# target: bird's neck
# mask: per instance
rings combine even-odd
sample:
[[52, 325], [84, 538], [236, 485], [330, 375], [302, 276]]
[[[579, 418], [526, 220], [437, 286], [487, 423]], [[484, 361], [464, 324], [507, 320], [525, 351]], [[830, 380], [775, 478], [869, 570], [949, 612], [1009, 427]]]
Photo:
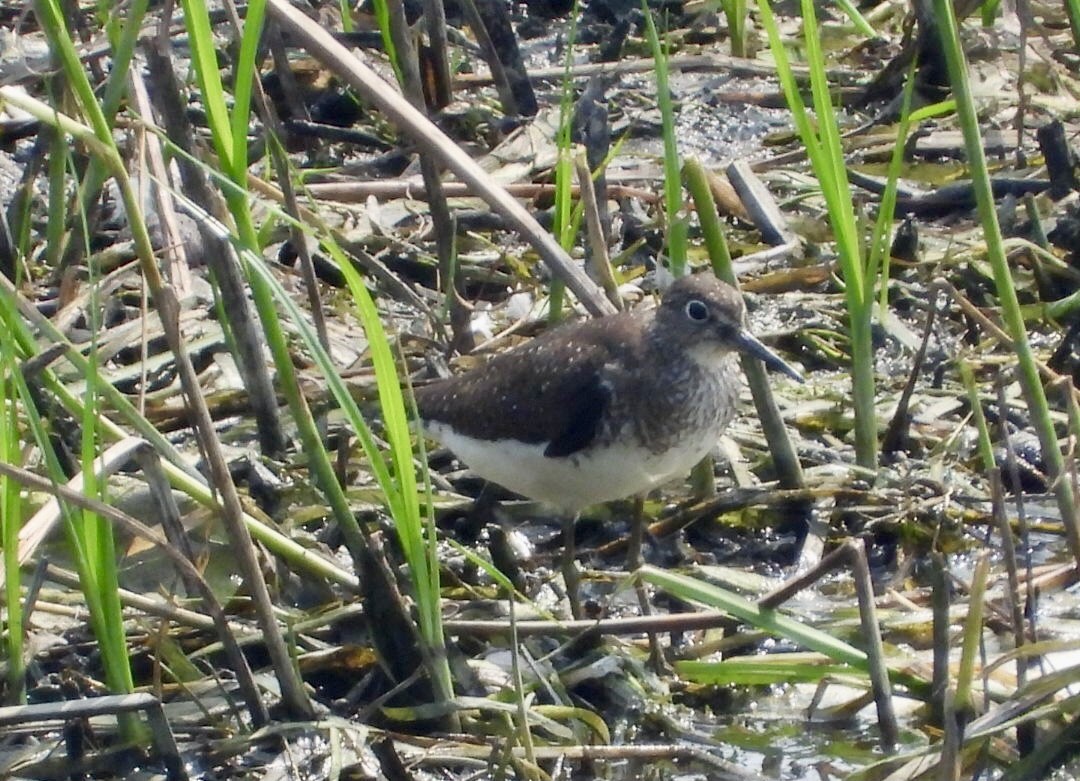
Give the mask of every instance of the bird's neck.
[[647, 362], [658, 367], [684, 364], [687, 371], [699, 371], [707, 375], [723, 375], [737, 371], [736, 357], [733, 351], [715, 343], [703, 342], [684, 349], [674, 343], [665, 333], [665, 329], [657, 328], [655, 321], [645, 336]]
[[693, 362], [703, 371], [709, 373], [724, 373], [735, 370], [736, 356], [733, 351], [722, 346], [710, 343], [704, 343], [688, 348], [685, 352], [688, 359]]

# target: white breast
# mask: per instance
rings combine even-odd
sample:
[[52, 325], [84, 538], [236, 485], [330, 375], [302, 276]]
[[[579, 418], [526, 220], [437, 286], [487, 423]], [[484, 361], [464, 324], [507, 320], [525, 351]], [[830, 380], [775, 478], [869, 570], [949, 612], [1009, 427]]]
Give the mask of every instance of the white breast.
[[687, 447], [656, 453], [636, 445], [594, 449], [566, 457], [550, 458], [544, 455], [545, 444], [525, 444], [511, 440], [482, 441], [460, 434], [445, 424], [433, 422], [426, 427], [429, 434], [449, 449], [476, 474], [524, 496], [550, 504], [568, 512], [577, 512], [588, 506], [624, 498], [651, 490], [672, 479], [686, 475], [714, 446], [718, 436], [709, 435], [694, 443], [685, 443]]

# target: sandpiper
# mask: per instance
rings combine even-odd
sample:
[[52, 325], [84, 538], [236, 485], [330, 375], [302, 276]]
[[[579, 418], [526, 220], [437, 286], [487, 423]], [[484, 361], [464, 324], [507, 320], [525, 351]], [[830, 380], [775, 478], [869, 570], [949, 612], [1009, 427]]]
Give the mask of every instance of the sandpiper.
[[[553, 505], [574, 517], [587, 506], [645, 493], [671, 479], [684, 475], [713, 448], [736, 411], [740, 380], [737, 352], [761, 359], [768, 367], [802, 381], [801, 375], [746, 330], [744, 304], [738, 291], [710, 274], [696, 274], [675, 280], [656, 309], [627, 312], [560, 326], [464, 374], [415, 388], [417, 406], [425, 432], [449, 449], [476, 474], [521, 495]], [[563, 564], [572, 606], [576, 604], [576, 577], [570, 545]]]

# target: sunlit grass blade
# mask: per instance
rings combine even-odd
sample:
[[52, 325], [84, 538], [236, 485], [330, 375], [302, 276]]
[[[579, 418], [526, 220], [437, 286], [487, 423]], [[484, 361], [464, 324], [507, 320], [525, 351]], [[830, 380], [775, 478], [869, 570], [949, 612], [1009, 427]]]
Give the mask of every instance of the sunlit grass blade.
[[992, 27], [996, 18], [1000, 12], [1000, 8], [1001, 4], [1000, 0], [983, 0], [981, 7], [981, 17], [982, 25], [987, 28]]
[[[4, 581], [3, 638], [7, 668], [7, 704], [23, 704], [26, 700], [23, 618], [20, 569], [17, 558], [18, 536], [23, 521], [21, 489], [18, 484], [4, 476], [0, 478], [0, 544], [3, 548]], [[6, 335], [0, 339], [0, 401], [3, 405], [0, 415], [0, 459], [8, 463], [21, 463], [19, 448], [21, 443], [18, 399], [12, 378], [20, 371], [15, 359], [15, 343]]]
[[[180, 305], [161, 277], [140, 202], [114, 139], [98, 105], [92, 101], [80, 105], [93, 129], [85, 127], [34, 99], [4, 90], [3, 94], [43, 122], [80, 139], [92, 154], [99, 157], [117, 183], [142, 274], [164, 321], [174, 325]], [[250, 587], [269, 654], [272, 658], [286, 707], [297, 716], [311, 716], [310, 701], [299, 680], [270, 603], [269, 593], [255, 559], [235, 488], [229, 481], [224, 459], [210, 425], [200, 425], [201, 444], [212, 451], [211, 468], [216, 472], [217, 488], [225, 493], [224, 515]], [[186, 391], [198, 408], [197, 417], [205, 423], [209, 415], [178, 331], [166, 327], [166, 337], [181, 369], [180, 375]], [[245, 200], [234, 195], [229, 202], [242, 235], [249, 238], [255, 235]], [[71, 55], [74, 71], [67, 74], [76, 95], [93, 94], [76, 56]], [[285, 350], [275, 354], [281, 374], [292, 381], [292, 387], [286, 382], [286, 393], [293, 389], [292, 402], [298, 395], [290, 354]], [[58, 50], [73, 50], [72, 42], [63, 35], [63, 26], [56, 23], [61, 34], [54, 44]], [[311, 419], [302, 405], [297, 405], [295, 418], [300, 426]], [[99, 639], [105, 653], [124, 642], [122, 638], [115, 642]], [[207, 81], [221, 80], [214, 70]], [[258, 286], [252, 285], [256, 300], [260, 298]], [[223, 107], [218, 116], [228, 119]], [[215, 130], [228, 134], [228, 126]], [[116, 598], [117, 592], [113, 590], [110, 598]], [[127, 730], [134, 738], [134, 729]], [[116, 630], [123, 634], [121, 624]]]
[[871, 335], [872, 295], [877, 272], [863, 262], [862, 244], [848, 181], [838, 125], [832, 105], [814, 8], [811, 0], [802, 0], [802, 10], [807, 58], [810, 69], [816, 128], [804, 103], [768, 0], [757, 0], [762, 22], [767, 31], [779, 78], [794, 121], [825, 199], [842, 271], [851, 342], [856, 460], [860, 466], [874, 471], [877, 466], [877, 424], [875, 406], [874, 354]]
[[[915, 80], [915, 64], [914, 60], [908, 70], [903, 96], [896, 140], [888, 169], [886, 186], [881, 198], [867, 262], [867, 279], [873, 279], [875, 269], [880, 269], [880, 301], [879, 305], [882, 319], [884, 319], [888, 306], [889, 266], [892, 231], [899, 178], [903, 163], [904, 151], [911, 122], [910, 110]], [[872, 298], [872, 290], [867, 290], [867, 297]]]
[[[85, 517], [82, 522], [73, 522], [69, 517], [69, 538], [90, 612], [90, 620], [100, 647], [108, 685], [116, 693], [130, 693], [134, 688], [122, 618], [112, 530], [102, 519], [92, 516]], [[66, 87], [71, 90], [91, 127], [97, 150], [104, 153], [103, 164], [111, 163], [115, 171], [119, 160], [109, 122], [86, 75], [64, 23], [64, 13], [53, 0], [38, 0], [35, 9], [48, 38], [51, 50], [60, 64]], [[98, 431], [96, 406], [92, 383], [88, 388], [88, 411], [83, 417], [83, 466], [87, 492], [92, 496], [98, 495], [92, 471]], [[120, 721], [128, 739], [137, 740], [141, 737], [137, 719], [129, 714]], [[49, 120], [56, 117], [55, 110], [51, 110], [42, 120], [53, 126], [58, 138], [65, 132]], [[89, 308], [92, 317], [98, 311], [92, 304]], [[95, 369], [91, 361], [91, 377]], [[144, 246], [149, 250], [148, 238]]]
[[[165, 460], [163, 465], [172, 486], [207, 508], [218, 509], [218, 498], [198, 472], [154, 426], [138, 412], [124, 394], [109, 382], [101, 382], [95, 389], [115, 417], [152, 445]], [[312, 552], [283, 534], [249, 515], [243, 518], [255, 539], [295, 568], [355, 590], [356, 577], [329, 560]], [[27, 324], [32, 324], [45, 341], [55, 344], [67, 344], [65, 336], [29, 302], [17, 303], [18, 295], [6, 277], [0, 277], [0, 300], [4, 301], [5, 332], [17, 346], [20, 355], [29, 358], [37, 355], [37, 346]], [[94, 149], [96, 142], [88, 129], [53, 111], [46, 106], [16, 93], [4, 93], [3, 97], [46, 121], [53, 119], [68, 132], [81, 134], [81, 142]], [[55, 398], [60, 406], [75, 417], [82, 418], [82, 404], [78, 398], [47, 369], [40, 373], [40, 382], [45, 392]], [[79, 350], [69, 346], [64, 358], [84, 381], [91, 373], [88, 361]], [[97, 421], [104, 437], [112, 443], [131, 435], [107, 415]], [[20, 394], [26, 407], [32, 410], [32, 402], [27, 391], [20, 386]], [[54, 480], [63, 482], [62, 471], [57, 467]], [[198, 207], [188, 202], [187, 207], [198, 213]], [[99, 149], [100, 154], [107, 155], [107, 150]], [[40, 441], [48, 442], [43, 434]]]
[[[127, 641], [123, 626], [122, 608], [119, 598], [119, 583], [115, 543], [111, 525], [97, 514], [86, 510], [75, 510], [75, 523], [69, 525], [69, 537], [76, 552], [83, 595], [91, 606], [91, 621], [101, 648], [107, 683], [111, 691], [127, 693], [134, 690], [134, 682], [127, 653]], [[82, 468], [83, 491], [87, 496], [107, 502], [105, 485], [99, 481], [96, 469], [96, 460], [99, 449], [99, 400], [95, 389], [100, 383], [98, 372], [96, 343], [100, 326], [98, 315], [102, 308], [94, 272], [92, 268], [87, 310], [91, 344], [88, 381], [83, 398], [83, 414], [80, 427], [81, 439], [80, 463]], [[128, 717], [129, 728], [134, 726], [134, 720]]]
[[437, 698], [447, 701], [454, 696], [453, 681], [446, 655], [441, 651], [445, 646], [442, 624], [440, 569], [433, 517], [429, 511], [426, 524], [421, 518], [411, 434], [396, 363], [376, 308], [362, 280], [336, 244], [328, 241], [324, 245], [337, 258], [343, 269], [368, 341], [377, 383], [385, 434], [390, 446], [395, 492], [389, 495], [391, 514], [400, 538], [415, 589], [421, 636], [427, 645], [426, 653]]
[[223, 170], [231, 174], [236, 170], [233, 161], [235, 155], [234, 140], [231, 130], [232, 123], [218, 69], [217, 50], [214, 44], [214, 37], [207, 6], [198, 0], [181, 0], [186, 29], [188, 33], [193, 69], [214, 146]]
[[[555, 193], [553, 230], [557, 240], [564, 251], [569, 251], [573, 246], [576, 236], [576, 232], [573, 217], [574, 206], [572, 196], [573, 166], [569, 127], [570, 119], [568, 115], [565, 120], [565, 132], [561, 130], [558, 145], [558, 154], [555, 167]], [[553, 279], [549, 291], [549, 322], [554, 323], [561, 321], [565, 295], [565, 285], [561, 280]]]
[[[71, 72], [71, 67], [81, 71], [81, 66], [70, 51], [61, 51], [62, 70], [67, 76], [62, 79], [53, 79], [54, 85], [72, 85], [84, 109], [88, 100], [94, 100], [94, 111], [100, 115], [100, 123], [109, 127], [113, 125], [128, 85], [128, 72], [145, 15], [149, 5], [149, 0], [135, 0], [120, 14], [112, 14], [105, 28], [111, 45], [109, 72], [99, 100], [86, 79]], [[107, 178], [107, 169], [100, 159], [91, 155], [79, 187], [78, 201], [84, 213], [89, 212], [93, 203], [99, 198], [101, 189]], [[57, 18], [63, 19], [67, 17], [54, 0], [40, 0], [35, 7], [44, 28], [58, 51], [69, 49], [62, 39], [69, 40], [65, 26], [57, 23]], [[51, 231], [48, 241], [50, 257], [58, 259], [66, 254], [67, 248], [61, 235]], [[51, 203], [49, 214], [50, 223], [57, 220], [63, 222], [66, 210]], [[87, 225], [82, 221], [76, 234], [85, 243]], [[50, 167], [54, 166], [54, 157], [66, 159], [68, 154], [50, 155]], [[94, 129], [100, 133], [100, 128], [95, 120]], [[80, 255], [84, 248], [78, 247]]]
[[265, 20], [266, 0], [248, 0], [242, 30], [239, 55], [234, 69], [233, 102], [231, 129], [232, 150], [230, 176], [238, 183], [246, 180], [248, 164], [248, 150], [247, 139], [250, 109], [254, 78], [258, 72], [258, 54]]
[[721, 0], [721, 6], [727, 22], [732, 56], [737, 57], [747, 57], [747, 35], [748, 5], [747, 0]]
[[[249, 106], [238, 101], [230, 114], [218, 70], [208, 14], [205, 5], [194, 0], [184, 0], [183, 6], [191, 40], [195, 70], [206, 108], [209, 128], [223, 169], [233, 186], [222, 189], [237, 229], [237, 242], [251, 288], [252, 295], [278, 374], [279, 385], [286, 398], [309, 460], [309, 466], [347, 540], [355, 557], [363, 547], [363, 541], [342, 489], [337, 482], [331, 459], [324, 447], [316, 424], [300, 391], [291, 353], [274, 304], [274, 296], [263, 275], [253, 273], [253, 266], [263, 264], [258, 238], [246, 193], [247, 165], [246, 141]], [[237, 71], [236, 82], [248, 81], [247, 89], [240, 91], [241, 96], [250, 94], [250, 82], [255, 75], [253, 58], [257, 49], [247, 30], [257, 29], [262, 20], [250, 18], [250, 9], [242, 49], [250, 59], [248, 71]], [[256, 5], [256, 10], [266, 9], [262, 0]]]
[[[824, 632], [788, 616], [776, 609], [764, 608], [735, 593], [695, 578], [646, 565], [639, 571], [646, 581], [684, 599], [724, 611], [755, 628], [786, 639], [812, 651], [820, 653], [837, 662], [847, 665], [860, 672], [868, 671], [867, 653]], [[926, 689], [926, 683], [906, 670], [890, 670], [890, 678], [922, 692]]]
[[861, 670], [866, 670], [867, 658], [865, 653], [827, 633], [808, 626], [774, 609], [765, 609], [734, 593], [697, 579], [646, 565], [641, 571], [643, 578], [650, 583], [682, 598], [724, 611], [756, 628], [790, 640], [806, 648], [824, 654], [830, 658]]
[[734, 657], [718, 661], [680, 661], [675, 664], [676, 671], [683, 677], [694, 681], [713, 685], [762, 686], [774, 685], [787, 686], [800, 682], [811, 683], [820, 681], [826, 677], [847, 676], [853, 678], [858, 677], [861, 685], [867, 685], [866, 677], [856, 676], [848, 665], [833, 663], [828, 656], [801, 652], [760, 656]]
[[664, 157], [664, 197], [668, 255], [672, 272], [677, 278], [685, 273], [687, 262], [688, 224], [685, 216], [682, 212], [683, 202], [681, 177], [674, 107], [669, 82], [668, 56], [669, 52], [666, 34], [662, 40], [655, 24], [651, 10], [643, 0], [646, 34], [653, 55], [658, 105], [661, 114]]
[[989, 571], [989, 560], [987, 552], [983, 551], [977, 558], [971, 577], [971, 597], [964, 626], [960, 660], [954, 682], [954, 707], [969, 714], [976, 712], [977, 704], [974, 694], [976, 667], [983, 638], [985, 601]]
[[376, 18], [385, 51], [393, 69], [398, 84], [403, 84], [403, 78], [398, 54], [395, 46], [391, 29], [390, 12], [386, 0], [372, 0]]
[[715, 202], [706, 177], [705, 169], [697, 158], [689, 158], [683, 166], [683, 175], [695, 206], [702, 235], [712, 268], [717, 277], [731, 284], [735, 284], [735, 276], [730, 251], [722, 229]]
[[873, 39], [877, 34], [873, 27], [862, 14], [852, 0], [836, 0], [837, 4], [848, 17], [859, 33]]
[[1076, 500], [1070, 480], [1066, 479], [1064, 460], [1025, 325], [1002, 240], [973, 94], [968, 80], [967, 63], [960, 40], [959, 28], [952, 5], [948, 0], [934, 0], [934, 8], [967, 153], [971, 182], [975, 191], [978, 215], [983, 229], [987, 258], [992, 269], [1002, 317], [1013, 343], [1017, 360], [1018, 376], [1041, 448], [1073, 557], [1080, 562], [1080, 530]]
[[[760, 422], [771, 452], [781, 484], [788, 488], [802, 487], [804, 481], [798, 455], [788, 433], [781, 413], [773, 398], [770, 382], [763, 366], [756, 359], [740, 357], [741, 363], [754, 399]], [[737, 286], [731, 255], [721, 225], [705, 169], [697, 159], [691, 158], [684, 164], [684, 177], [696, 208], [702, 233], [714, 273], [721, 279]]]
[[[575, 9], [572, 15], [566, 50], [563, 62], [563, 74], [560, 87], [559, 122], [555, 142], [558, 155], [556, 160], [553, 234], [564, 251], [569, 252], [576, 238], [576, 232], [573, 221], [572, 183], [573, 179], [572, 150], [572, 136], [574, 93], [573, 67], [576, 37], [576, 0]], [[552, 279], [549, 293], [549, 319], [553, 324], [561, 319], [566, 287], [561, 280]]]
[[1080, 0], [1065, 0], [1065, 6], [1074, 41], [1076, 48], [1080, 49]]
[[[329, 236], [322, 236], [324, 250], [339, 264], [352, 294], [371, 349], [386, 437], [391, 449], [388, 461], [334, 364], [296, 303], [261, 260], [248, 250], [242, 250], [250, 274], [260, 280], [258, 288], [271, 298], [264, 305], [281, 307], [296, 329], [305, 348], [322, 372], [329, 391], [361, 443], [376, 481], [382, 490], [388, 511], [393, 519], [415, 588], [421, 636], [428, 645], [429, 657], [435, 665], [431, 672], [438, 697], [448, 699], [454, 695], [446, 655], [435, 652], [443, 646], [438, 559], [434, 553], [434, 529], [421, 518], [410, 431], [396, 366], [387, 336], [363, 281], [341, 249]], [[342, 526], [343, 534], [354, 539], [353, 545], [364, 545], [356, 520], [350, 515]], [[348, 502], [335, 480], [325, 494], [329, 502], [344, 504], [342, 511], [348, 513]], [[325, 452], [320, 441], [311, 446]], [[309, 456], [321, 458], [320, 454], [309, 452]]]
[[[252, 248], [258, 247], [257, 234], [246, 198], [247, 154], [247, 130], [250, 105], [244, 96], [250, 97], [251, 81], [255, 75], [253, 59], [256, 50], [255, 45], [246, 34], [241, 47], [243, 54], [252, 59], [246, 71], [237, 70], [234, 90], [243, 103], [237, 102], [230, 113], [217, 62], [217, 50], [206, 5], [198, 0], [181, 0], [192, 53], [192, 62], [213, 145], [223, 171], [231, 180], [236, 188], [223, 191], [237, 228], [241, 243]], [[249, 18], [244, 26], [257, 30], [261, 25], [261, 19]], [[265, 0], [261, 0], [255, 7], [265, 9]], [[247, 82], [246, 87], [241, 87], [240, 82]]]

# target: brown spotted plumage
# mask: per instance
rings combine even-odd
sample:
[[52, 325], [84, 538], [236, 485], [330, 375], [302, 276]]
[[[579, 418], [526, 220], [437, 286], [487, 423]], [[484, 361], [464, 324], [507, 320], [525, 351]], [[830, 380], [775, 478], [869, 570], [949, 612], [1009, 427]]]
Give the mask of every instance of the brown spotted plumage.
[[740, 375], [735, 353], [744, 352], [763, 360], [770, 367], [801, 379], [797, 372], [748, 333], [744, 325], [744, 307], [739, 293], [711, 275], [686, 276], [674, 283], [655, 310], [624, 313], [561, 326], [464, 374], [416, 388], [416, 400], [426, 432], [446, 446], [477, 474], [520, 494], [571, 511], [649, 490], [685, 473], [713, 447], [735, 412]]

